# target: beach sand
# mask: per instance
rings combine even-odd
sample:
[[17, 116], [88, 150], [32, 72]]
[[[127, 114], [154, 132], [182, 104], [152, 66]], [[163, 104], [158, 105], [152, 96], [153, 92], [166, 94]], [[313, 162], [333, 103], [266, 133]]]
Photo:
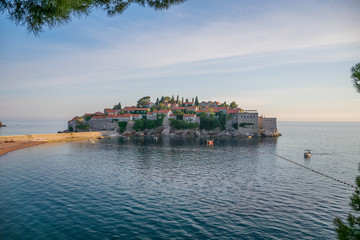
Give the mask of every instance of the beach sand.
[[12, 142], [0, 142], [0, 156], [8, 152], [9, 152], [24, 148], [35, 146], [46, 143], [44, 142], [37, 142], [19, 141], [16, 141]]

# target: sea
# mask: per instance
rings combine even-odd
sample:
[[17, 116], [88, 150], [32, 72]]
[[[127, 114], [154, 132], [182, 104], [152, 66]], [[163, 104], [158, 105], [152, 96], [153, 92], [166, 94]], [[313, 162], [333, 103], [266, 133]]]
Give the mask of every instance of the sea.
[[[0, 156], [0, 239], [336, 239], [333, 221], [337, 216], [344, 220], [352, 211], [349, 204], [360, 161], [360, 123], [304, 122], [278, 122], [278, 129], [282, 136], [277, 138], [215, 138], [213, 147], [206, 146], [206, 138], [184, 137], [111, 137], [99, 140], [51, 143], [19, 150]], [[37, 125], [17, 123], [14, 128], [11, 122], [7, 122], [8, 127], [0, 130], [0, 135], [56, 132], [64, 129], [63, 123], [43, 123], [42, 128]], [[311, 158], [306, 159], [303, 154], [305, 149], [313, 150]]]

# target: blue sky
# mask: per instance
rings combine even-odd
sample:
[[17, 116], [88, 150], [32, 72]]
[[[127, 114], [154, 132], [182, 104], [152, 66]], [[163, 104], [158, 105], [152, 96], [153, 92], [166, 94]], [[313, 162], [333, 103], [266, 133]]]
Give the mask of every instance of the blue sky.
[[185, 3], [173, 7], [166, 11], [159, 11], [134, 5], [121, 15], [109, 18], [103, 11], [95, 11], [90, 15], [81, 19], [75, 18], [69, 23], [59, 28], [47, 29], [38, 37], [28, 34], [25, 27], [18, 26], [7, 20], [5, 15], [0, 15], [0, 120], [39, 119], [57, 119], [66, 121], [74, 116], [101, 110], [121, 102], [122, 106], [135, 104], [139, 98], [150, 95], [153, 100], [164, 95], [179, 95], [189, 99], [198, 95], [200, 100], [236, 101], [243, 109], [256, 109], [267, 117], [276, 117], [281, 121], [360, 121], [360, 94], [356, 92], [351, 83], [350, 68], [360, 61], [360, 14], [360, 2], [356, 0], [337, 0], [289, 1], [285, 0], [251, 1], [229, 0], [225, 1], [205, 0], [189, 0]]

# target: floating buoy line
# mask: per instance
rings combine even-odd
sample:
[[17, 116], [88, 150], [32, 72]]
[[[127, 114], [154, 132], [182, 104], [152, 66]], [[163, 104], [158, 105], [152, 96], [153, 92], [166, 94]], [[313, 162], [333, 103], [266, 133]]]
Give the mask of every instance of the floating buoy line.
[[274, 155], [287, 161], [294, 164], [304, 168], [315, 173], [330, 179], [343, 184], [353, 188], [358, 189], [355, 185], [347, 183], [347, 182], [337, 179], [321, 172], [315, 170], [304, 165], [300, 164], [296, 162], [286, 158], [275, 153], [268, 153]]
[[[112, 145], [123, 148], [145, 149], [152, 149], [173, 150], [179, 151], [194, 152], [215, 152], [213, 151], [216, 150], [211, 147], [214, 146], [207, 143], [207, 148], [187, 148], [175, 147], [177, 148], [172, 147], [152, 146], [141, 146], [139, 141], [138, 143], [140, 145], [134, 146], [122, 145], [110, 144]], [[317, 174], [325, 177], [352, 188], [358, 189], [355, 185], [347, 183], [347, 182], [341, 180], [330, 176], [326, 174], [308, 167], [306, 166], [284, 157], [275, 153], [267, 152], [259, 152], [259, 154], [269, 154], [273, 155], [303, 168]], [[232, 150], [222, 151], [217, 150], [216, 148], [217, 152], [232, 152]]]

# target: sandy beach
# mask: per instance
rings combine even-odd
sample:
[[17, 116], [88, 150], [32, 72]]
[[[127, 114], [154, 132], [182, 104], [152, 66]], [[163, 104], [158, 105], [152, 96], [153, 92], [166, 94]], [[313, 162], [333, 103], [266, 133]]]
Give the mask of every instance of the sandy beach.
[[44, 142], [31, 142], [19, 141], [17, 142], [0, 142], [0, 156], [6, 153], [20, 149], [30, 147], [35, 146], [46, 143]]

